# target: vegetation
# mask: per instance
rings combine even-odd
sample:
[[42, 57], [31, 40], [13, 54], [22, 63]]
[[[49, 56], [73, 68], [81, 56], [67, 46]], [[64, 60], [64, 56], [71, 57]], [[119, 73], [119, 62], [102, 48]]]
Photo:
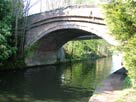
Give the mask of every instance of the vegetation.
[[119, 49], [123, 51], [124, 55], [124, 59], [125, 65], [128, 69], [129, 71], [129, 75], [135, 82], [136, 80], [136, 73], [135, 75], [136, 69], [136, 42], [135, 44], [136, 40], [136, 2], [133, 0], [113, 0], [111, 3], [104, 5], [104, 9], [106, 17], [105, 17], [107, 24], [108, 25], [111, 32], [112, 32], [113, 36], [115, 36], [117, 40], [118, 40], [122, 43], [121, 44], [119, 48]]
[[64, 45], [64, 47], [66, 55], [66, 59], [75, 60], [90, 59], [94, 59], [100, 57], [108, 56], [112, 54], [111, 45], [110, 45], [106, 42], [104, 40], [98, 39], [100, 40], [85, 40], [75, 41], [71, 41]]
[[2, 65], [6, 65], [7, 67], [7, 65], [11, 67], [10, 63], [9, 65], [10, 60], [12, 60], [12, 66], [17, 64], [16, 60], [17, 58], [17, 54], [19, 51], [19, 46], [22, 45], [18, 43], [20, 43], [18, 38], [18, 34], [20, 37], [21, 35], [21, 34], [19, 35], [18, 32], [18, 22], [21, 17], [23, 17], [23, 4], [22, 0], [0, 0], [0, 13], [1, 11], [0, 16], [0, 66]]
[[14, 54], [15, 54], [15, 47], [13, 47], [12, 32], [12, 24], [13, 20], [11, 8], [11, 1], [9, 0], [1, 0], [0, 3], [0, 9], [1, 7], [0, 12], [1, 12], [0, 17], [0, 61], [1, 63], [6, 60], [11, 56]]
[[121, 91], [119, 91], [117, 92], [118, 96], [115, 102], [136, 102], [136, 93], [135, 89], [129, 88], [131, 89], [125, 89]]

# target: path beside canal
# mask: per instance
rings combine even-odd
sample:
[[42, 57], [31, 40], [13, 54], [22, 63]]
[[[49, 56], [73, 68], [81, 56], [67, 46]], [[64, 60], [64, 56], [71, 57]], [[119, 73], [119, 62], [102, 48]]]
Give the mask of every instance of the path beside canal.
[[118, 70], [112, 74], [101, 83], [96, 89], [93, 96], [90, 98], [89, 102], [125, 102], [123, 101], [118, 101], [116, 100], [120, 100], [121, 90], [123, 90], [124, 81], [127, 75], [127, 70], [124, 68], [122, 68]]

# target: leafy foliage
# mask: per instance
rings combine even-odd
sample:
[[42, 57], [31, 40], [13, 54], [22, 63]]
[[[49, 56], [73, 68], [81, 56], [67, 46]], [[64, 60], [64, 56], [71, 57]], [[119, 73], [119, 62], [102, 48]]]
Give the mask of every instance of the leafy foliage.
[[111, 55], [111, 51], [109, 50], [111, 47], [111, 45], [110, 45], [103, 40], [81, 40], [79, 41], [71, 41], [64, 45], [64, 48], [67, 56], [66, 57], [66, 58], [71, 59], [80, 59], [78, 60], [90, 58], [91, 59], [99, 57]]
[[136, 23], [135, 25], [136, 20], [135, 15], [136, 17], [136, 3], [131, 0], [127, 0], [124, 2], [123, 2], [124, 0], [114, 0], [113, 2], [109, 4], [104, 6], [106, 16], [105, 18], [110, 30], [111, 30], [112, 34], [119, 40], [124, 41], [126, 41], [134, 35], [136, 30]]
[[16, 48], [12, 47], [13, 40], [12, 42], [11, 36], [12, 36], [11, 32], [13, 17], [12, 19], [11, 8], [11, 1], [9, 0], [0, 0], [0, 13], [1, 11], [0, 16], [0, 62], [2, 62], [7, 59], [14, 53], [15, 53], [15, 49]]
[[129, 70], [129, 74], [131, 77], [132, 78], [136, 80], [136, 73], [135, 75], [136, 69], [136, 42], [135, 44], [136, 40], [136, 2], [133, 1], [135, 0], [113, 0], [111, 3], [104, 5], [105, 17], [107, 24], [109, 27], [109, 28], [113, 35], [114, 37], [115, 35], [116, 39], [120, 40], [122, 44], [120, 47], [122, 48], [124, 53], [124, 57], [125, 63], [127, 67]]
[[135, 81], [136, 79], [136, 73], [135, 75], [136, 69], [136, 35], [134, 35], [134, 37], [130, 39], [129, 38], [128, 44], [125, 45], [124, 51], [125, 53], [124, 52], [124, 57], [126, 64], [126, 65], [129, 69], [129, 73], [132, 79], [133, 78]]

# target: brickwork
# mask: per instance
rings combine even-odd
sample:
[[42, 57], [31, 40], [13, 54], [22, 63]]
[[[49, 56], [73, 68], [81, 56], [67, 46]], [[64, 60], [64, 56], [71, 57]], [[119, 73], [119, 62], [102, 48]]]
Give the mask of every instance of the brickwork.
[[[37, 14], [29, 16], [27, 19], [27, 26], [25, 45], [25, 49], [29, 49], [30, 48], [37, 43], [38, 43], [38, 48], [37, 46], [35, 50], [32, 51], [40, 55], [42, 59], [44, 59], [43, 56], [47, 56], [48, 54], [46, 53], [53, 52], [56, 56], [56, 51], [60, 48], [67, 42], [71, 40], [75, 39], [82, 36], [88, 36], [93, 39], [97, 38], [101, 38], [105, 40], [110, 43], [111, 43], [111, 41], [115, 42], [113, 38], [109, 33], [105, 24], [103, 16], [99, 8], [92, 8], [91, 6], [87, 6], [86, 5], [82, 6], [71, 6], [64, 8], [54, 10]], [[25, 62], [28, 62], [34, 58], [35, 59], [36, 59], [36, 55], [34, 55], [28, 58], [30, 59]], [[36, 62], [39, 63], [40, 66], [41, 58], [40, 60]], [[54, 54], [50, 54], [48, 55], [53, 55]], [[48, 59], [47, 57], [45, 58]]]

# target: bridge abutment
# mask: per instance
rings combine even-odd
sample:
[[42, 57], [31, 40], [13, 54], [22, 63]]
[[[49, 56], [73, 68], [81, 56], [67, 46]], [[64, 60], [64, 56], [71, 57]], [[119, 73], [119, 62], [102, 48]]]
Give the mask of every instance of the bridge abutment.
[[64, 62], [65, 60], [65, 55], [63, 47], [62, 47], [57, 50], [53, 51], [49, 51], [35, 50], [31, 50], [27, 51], [27, 56], [25, 58], [25, 62], [27, 66], [31, 66], [42, 65], [54, 64], [60, 62]]

